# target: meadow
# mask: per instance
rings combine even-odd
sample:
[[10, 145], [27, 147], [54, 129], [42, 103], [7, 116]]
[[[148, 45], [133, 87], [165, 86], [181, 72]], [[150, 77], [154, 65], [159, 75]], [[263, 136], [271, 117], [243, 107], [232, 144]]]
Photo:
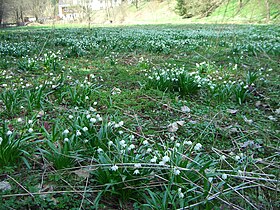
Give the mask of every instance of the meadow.
[[0, 30], [0, 197], [0, 209], [190, 209], [279, 209], [279, 163], [280, 67], [280, 28], [275, 25], [165, 25], [79, 28], [29, 27]]

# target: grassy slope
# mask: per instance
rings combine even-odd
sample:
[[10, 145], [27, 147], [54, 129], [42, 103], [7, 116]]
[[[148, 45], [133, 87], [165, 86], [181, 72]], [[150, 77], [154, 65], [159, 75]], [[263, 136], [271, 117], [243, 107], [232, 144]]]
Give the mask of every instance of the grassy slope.
[[[205, 20], [209, 20], [227, 21], [246, 22], [265, 22], [266, 20], [266, 6], [264, 1], [256, 0], [244, 1], [243, 6], [240, 10], [239, 8], [238, 1], [236, 0], [230, 0], [229, 2], [227, 1], [214, 11], [210, 17]], [[271, 4], [271, 18], [273, 22], [279, 22], [279, 16], [280, 6], [275, 3]]]
[[[169, 23], [207, 22], [233, 22], [237, 23], [252, 22], [266, 22], [266, 10], [265, 3], [260, 0], [256, 0], [244, 1], [244, 6], [239, 12], [238, 1], [234, 0], [227, 1], [214, 11], [210, 17], [201, 19], [201, 18], [184, 19], [175, 13], [176, 1], [174, 0], [168, 0], [161, 2], [154, 1], [148, 2], [141, 2], [138, 9], [133, 5], [124, 5], [120, 7], [112, 9], [110, 12], [110, 20], [113, 20], [113, 23], [132, 24], [146, 24]], [[94, 23], [104, 23], [109, 22], [106, 15], [105, 11], [97, 11], [93, 17]], [[274, 2], [271, 6], [271, 13], [272, 23], [279, 22], [279, 6]]]

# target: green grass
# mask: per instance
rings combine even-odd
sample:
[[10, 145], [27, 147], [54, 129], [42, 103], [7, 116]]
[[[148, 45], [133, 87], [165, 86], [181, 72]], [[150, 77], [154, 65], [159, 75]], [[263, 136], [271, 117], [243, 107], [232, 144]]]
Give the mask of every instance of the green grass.
[[[238, 208], [252, 209], [256, 208], [271, 209], [279, 207], [279, 124], [279, 62], [280, 48], [278, 39], [280, 32], [276, 25], [194, 25], [161, 25], [118, 27], [72, 28], [24, 28], [0, 31], [0, 119], [0, 172], [1, 193], [0, 209], [25, 209], [29, 208], [44, 209], [173, 209], [186, 207], [203, 209]], [[3, 184], [8, 190], [2, 189]]]

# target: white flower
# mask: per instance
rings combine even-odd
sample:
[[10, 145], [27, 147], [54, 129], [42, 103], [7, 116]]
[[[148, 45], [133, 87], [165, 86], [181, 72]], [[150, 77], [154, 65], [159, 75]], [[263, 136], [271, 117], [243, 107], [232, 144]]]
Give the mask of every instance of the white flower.
[[184, 194], [182, 192], [180, 187], [178, 190], [178, 194], [179, 198], [184, 198]]
[[163, 162], [165, 163], [170, 161], [170, 158], [168, 156], [164, 156], [162, 159]]
[[97, 104], [96, 100], [93, 104], [93, 105], [97, 105]]
[[176, 143], [175, 145], [176, 147], [180, 147], [180, 143]]
[[120, 127], [124, 125], [124, 123], [125, 122], [121, 121], [118, 123]]
[[73, 115], [69, 115], [69, 117], [68, 115], [69, 119], [73, 119]]
[[227, 156], [223, 155], [219, 158], [223, 161], [227, 158], [225, 157]]
[[81, 133], [78, 129], [76, 132], [76, 136], [81, 136]]
[[137, 169], [132, 173], [136, 175], [141, 173], [140, 172], [138, 169]]
[[86, 116], [87, 119], [91, 118], [91, 116], [92, 115], [88, 114]]
[[88, 100], [90, 98], [87, 96], [86, 95], [85, 100]]
[[76, 107], [73, 108], [76, 110], [80, 109], [76, 106]]
[[33, 131], [32, 127], [31, 129], [30, 127], [28, 130], [29, 133], [32, 133]]
[[147, 153], [151, 153], [152, 151], [151, 147], [150, 149], [149, 147], [147, 150]]
[[109, 141], [108, 144], [109, 147], [113, 145], [114, 144], [113, 141]]
[[17, 121], [17, 122], [21, 123], [19, 122], [22, 122], [22, 118], [18, 118]]
[[128, 149], [130, 150], [135, 149], [135, 145], [133, 144], [131, 144]]
[[68, 138], [64, 138], [64, 142], [68, 142], [70, 140]]
[[208, 180], [210, 183], [213, 181], [213, 177], [209, 177]]
[[103, 152], [103, 149], [102, 148], [98, 148], [97, 151], [99, 153]]
[[127, 146], [126, 145], [124, 140], [121, 140], [120, 142], [120, 146], [123, 147]]
[[90, 118], [90, 122], [93, 123], [95, 123], [97, 120], [94, 118]]
[[203, 147], [202, 146], [200, 143], [197, 143], [194, 148], [194, 150], [198, 151], [199, 150]]
[[180, 174], [180, 170], [175, 168], [174, 169], [174, 173], [175, 175], [179, 175]]
[[116, 165], [115, 165], [111, 167], [112, 172], [113, 171], [117, 171], [118, 170], [118, 166]]
[[33, 120], [28, 120], [28, 124], [32, 124], [33, 122]]
[[148, 145], [150, 143], [146, 140], [144, 140], [143, 143], [144, 145]]
[[192, 141], [187, 141], [183, 143], [187, 145], [190, 146], [192, 145]]
[[84, 143], [88, 143], [89, 141], [90, 140], [86, 139], [85, 138]]
[[222, 179], [226, 180], [227, 178], [227, 174], [222, 174]]
[[3, 140], [2, 136], [1, 138], [0, 136], [0, 146]]
[[84, 132], [88, 131], [88, 128], [87, 127], [83, 127], [82, 129]]
[[63, 132], [64, 135], [67, 135], [69, 132], [68, 128], [67, 130], [66, 128]]
[[165, 165], [165, 162], [161, 161], [160, 160], [159, 165]]
[[99, 116], [98, 121], [102, 121], [103, 120], [101, 116], [100, 118]]
[[170, 137], [171, 142], [172, 141], [176, 140], [175, 139], [174, 136]]
[[7, 130], [7, 135], [9, 136], [10, 134], [11, 136], [13, 132], [9, 130], [8, 132]]
[[92, 107], [88, 108], [91, 110], [89, 111], [95, 112], [96, 110], [96, 109]]
[[149, 161], [152, 163], [156, 163], [157, 159], [157, 157], [155, 156]]
[[139, 163], [135, 163], [134, 166], [136, 168], [140, 168], [141, 166], [141, 164]]
[[270, 115], [269, 117], [268, 115], [268, 119], [272, 121], [276, 121], [278, 120], [274, 117]]
[[242, 158], [238, 155], [236, 155], [234, 159], [237, 161], [238, 161]]
[[121, 136], [124, 132], [122, 131], [118, 131], [118, 132]]
[[279, 108], [275, 110], [276, 115], [277, 114], [280, 114], [280, 108]]

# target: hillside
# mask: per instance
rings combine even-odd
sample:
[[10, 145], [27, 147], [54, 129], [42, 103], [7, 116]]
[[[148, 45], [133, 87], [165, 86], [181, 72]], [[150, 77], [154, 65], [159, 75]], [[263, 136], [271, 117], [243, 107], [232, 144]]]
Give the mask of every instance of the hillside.
[[[176, 0], [168, 0], [161, 2], [157, 1], [153, 1], [147, 2], [146, 1], [140, 2], [138, 8], [133, 5], [124, 4], [119, 7], [111, 9], [109, 11], [98, 11], [94, 13], [92, 19], [94, 24], [98, 24], [109, 23], [110, 19], [114, 24], [145, 24], [168, 23], [178, 23], [205, 22], [223, 22], [246, 23], [262, 23], [266, 22], [266, 7], [265, 2], [260, 0], [256, 0], [244, 1], [242, 9], [240, 9], [238, 4], [238, 0], [234, 0], [226, 1], [222, 4], [208, 17], [204, 18], [197, 16], [192, 18], [188, 18], [184, 19], [175, 12], [176, 4]], [[280, 9], [280, 4], [275, 3], [271, 3], [270, 8], [270, 23], [280, 23], [280, 17], [279, 13]]]

